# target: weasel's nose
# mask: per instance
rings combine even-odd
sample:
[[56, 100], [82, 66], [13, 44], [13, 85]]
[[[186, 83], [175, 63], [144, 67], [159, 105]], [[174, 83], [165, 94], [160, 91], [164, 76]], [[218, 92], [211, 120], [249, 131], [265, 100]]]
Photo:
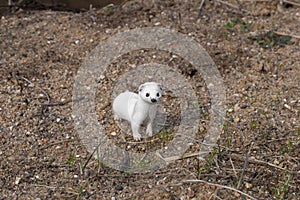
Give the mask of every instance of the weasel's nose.
[[154, 103], [158, 101], [155, 99], [151, 99], [151, 103], [152, 101]]

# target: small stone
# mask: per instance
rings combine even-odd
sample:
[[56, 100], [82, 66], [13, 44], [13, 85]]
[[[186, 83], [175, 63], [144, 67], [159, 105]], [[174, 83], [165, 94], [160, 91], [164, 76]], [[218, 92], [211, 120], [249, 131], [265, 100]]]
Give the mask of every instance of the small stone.
[[193, 190], [189, 187], [188, 190], [188, 196], [191, 198], [195, 196], [195, 194]]
[[119, 191], [123, 190], [123, 186], [119, 185], [118, 185], [114, 187], [116, 188], [115, 189]]
[[284, 104], [284, 107], [290, 110], [291, 108], [288, 104]]
[[235, 123], [238, 123], [240, 120], [239, 116], [238, 118], [237, 116], [234, 120]]
[[136, 68], [136, 65], [135, 64], [131, 64], [130, 67], [132, 68]]
[[31, 82], [28, 86], [29, 88], [33, 88], [35, 85], [32, 83]]
[[235, 104], [233, 109], [234, 109], [235, 112], [237, 112], [240, 108], [239, 104]]
[[229, 111], [227, 112], [232, 113], [233, 111], [233, 109], [231, 108], [227, 110]]
[[105, 119], [105, 116], [104, 115], [100, 115], [99, 118], [100, 122], [101, 121]]
[[234, 196], [239, 197], [240, 197], [240, 193], [236, 192], [234, 192]]
[[245, 187], [248, 189], [254, 188], [252, 187], [254, 186], [250, 183], [245, 183]]
[[244, 109], [248, 107], [249, 106], [245, 105], [243, 105], [239, 108]]
[[20, 177], [16, 177], [15, 181], [15, 185], [18, 185], [20, 182], [21, 178]]
[[105, 76], [101, 74], [99, 77], [102, 81], [105, 77]]
[[111, 135], [112, 136], [116, 136], [118, 134], [116, 132], [112, 132]]

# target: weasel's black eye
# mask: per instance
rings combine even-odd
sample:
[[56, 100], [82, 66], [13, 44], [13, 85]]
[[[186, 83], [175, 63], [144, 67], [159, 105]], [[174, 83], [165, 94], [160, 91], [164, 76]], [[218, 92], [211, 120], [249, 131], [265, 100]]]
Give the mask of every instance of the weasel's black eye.
[[151, 95], [148, 93], [146, 93], [146, 97], [149, 97]]
[[155, 95], [158, 97], [161, 95], [158, 93]]

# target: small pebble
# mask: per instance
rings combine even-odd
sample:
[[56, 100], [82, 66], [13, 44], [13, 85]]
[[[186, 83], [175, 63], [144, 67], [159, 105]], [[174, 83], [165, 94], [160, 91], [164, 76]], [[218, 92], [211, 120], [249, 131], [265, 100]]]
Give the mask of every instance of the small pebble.
[[288, 109], [292, 109], [291, 108], [288, 104], [284, 104], [284, 107]]
[[254, 188], [252, 187], [254, 186], [250, 183], [245, 183], [245, 187], [248, 189]]
[[112, 132], [111, 135], [112, 136], [116, 136], [118, 134], [116, 132]]
[[106, 77], [105, 76], [101, 74], [99, 78], [102, 80]]
[[234, 120], [235, 123], [238, 123], [240, 120], [240, 118], [236, 117]]
[[115, 189], [119, 191], [123, 190], [123, 187], [121, 185], [117, 185], [116, 187], [115, 185]]
[[21, 179], [20, 177], [16, 177], [15, 184], [18, 185]]

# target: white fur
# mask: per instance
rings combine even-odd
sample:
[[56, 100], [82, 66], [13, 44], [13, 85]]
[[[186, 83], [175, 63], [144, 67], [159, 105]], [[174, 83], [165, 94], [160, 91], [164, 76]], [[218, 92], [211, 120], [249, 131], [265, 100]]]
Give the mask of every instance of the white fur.
[[139, 132], [139, 128], [146, 119], [149, 119], [146, 130], [146, 135], [152, 136], [152, 124], [157, 112], [157, 104], [161, 98], [162, 94], [162, 88], [160, 84], [153, 82], [147, 82], [139, 86], [139, 94], [134, 93], [132, 92], [126, 91], [118, 95], [113, 102], [113, 109], [115, 116], [115, 120], [121, 118], [126, 120], [130, 122], [133, 134], [134, 140], [140, 140], [141, 136]]

